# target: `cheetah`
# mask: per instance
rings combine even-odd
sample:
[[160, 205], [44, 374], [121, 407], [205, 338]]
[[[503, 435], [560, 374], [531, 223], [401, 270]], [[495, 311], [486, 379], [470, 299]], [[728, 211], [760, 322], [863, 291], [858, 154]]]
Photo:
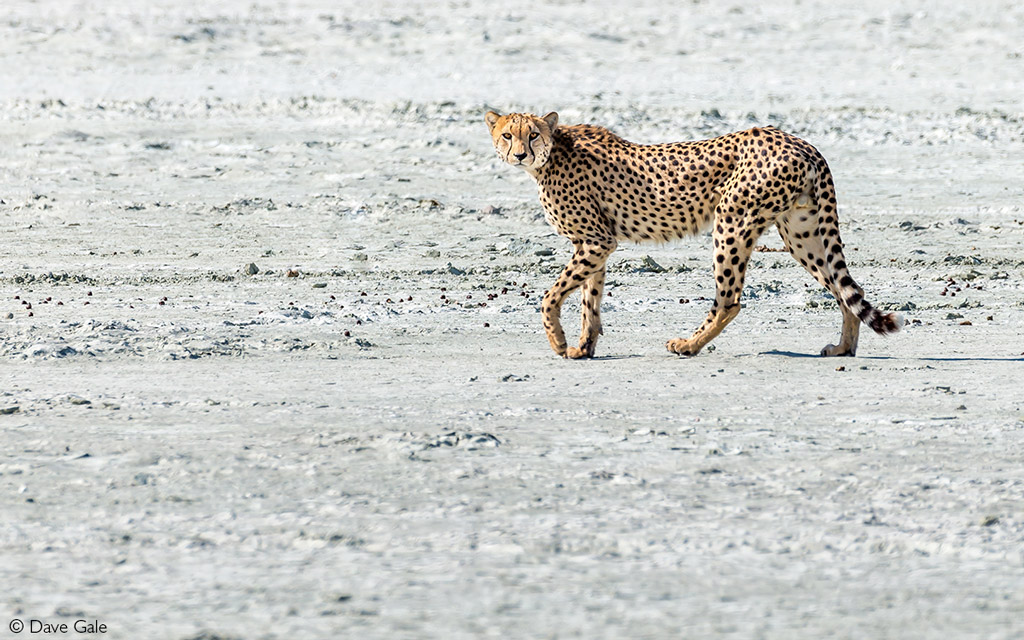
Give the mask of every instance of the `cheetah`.
[[[664, 242], [696, 234], [711, 227], [716, 295], [707, 317], [691, 336], [667, 341], [669, 352], [694, 357], [738, 315], [745, 272], [756, 240], [774, 223], [786, 248], [838, 302], [843, 320], [840, 343], [823, 347], [822, 356], [855, 356], [861, 321], [880, 334], [896, 333], [904, 325], [901, 315], [882, 313], [865, 300], [864, 293], [849, 274], [840, 237], [834, 183], [825, 158], [810, 143], [768, 125], [701, 141], [645, 145], [628, 142], [603, 127], [588, 125], [559, 126], [557, 112], [540, 117], [522, 112], [502, 116], [491, 110], [485, 116], [497, 154], [504, 162], [520, 167], [536, 180], [547, 222], [573, 245], [572, 259], [542, 299], [543, 324], [552, 349], [560, 356], [573, 359], [592, 358], [602, 329], [600, 315], [607, 260], [620, 241]], [[582, 286], [582, 331], [578, 347], [568, 346], [560, 321], [562, 303], [571, 292]]]

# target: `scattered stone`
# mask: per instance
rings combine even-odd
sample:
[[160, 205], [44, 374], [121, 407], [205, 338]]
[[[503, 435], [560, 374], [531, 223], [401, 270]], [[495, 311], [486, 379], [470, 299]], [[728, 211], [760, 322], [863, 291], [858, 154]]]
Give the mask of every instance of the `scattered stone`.
[[249, 263], [244, 269], [244, 273], [251, 276], [259, 273], [259, 267], [254, 263]]
[[364, 262], [368, 260], [368, 255], [362, 252], [358, 252], [353, 255], [353, 260], [357, 261]]
[[133, 486], [143, 486], [152, 484], [155, 478], [152, 474], [143, 472], [135, 475], [133, 479]]
[[980, 265], [983, 261], [979, 258], [972, 256], [955, 256], [951, 255], [944, 258], [944, 262], [960, 265]]
[[445, 447], [449, 447], [464, 446], [471, 451], [481, 447], [497, 447], [502, 444], [501, 440], [492, 434], [484, 432], [477, 433], [469, 432], [459, 432], [454, 431], [445, 433], [431, 441], [426, 442], [423, 447], [424, 450]]
[[298, 270], [290, 269], [286, 272], [286, 277], [290, 278], [294, 278], [299, 277], [300, 274]]
[[466, 271], [453, 266], [449, 261], [446, 266], [446, 270], [452, 275], [461, 276], [466, 275]]
[[441, 251], [434, 249], [430, 249], [424, 253], [424, 257], [433, 258], [439, 258], [441, 255]]
[[11, 406], [0, 408], [0, 415], [11, 415], [20, 412], [20, 407], [16, 405]]
[[667, 270], [659, 264], [649, 255], [645, 255], [642, 261], [642, 266], [639, 270], [640, 272], [661, 273], [667, 272]]
[[92, 404], [90, 400], [76, 395], [72, 395], [68, 397], [68, 402], [73, 405], [88, 405]]
[[992, 526], [1000, 522], [1000, 518], [995, 515], [987, 515], [981, 520], [980, 524], [987, 527]]
[[327, 283], [314, 283], [311, 288], [318, 289], [322, 289], [327, 287]]
[[370, 348], [374, 345], [366, 339], [353, 337], [348, 340], [349, 344], [359, 347], [361, 349], [365, 349]]
[[533, 255], [540, 256], [550, 256], [554, 254], [554, 250], [550, 248], [545, 247], [535, 251]]

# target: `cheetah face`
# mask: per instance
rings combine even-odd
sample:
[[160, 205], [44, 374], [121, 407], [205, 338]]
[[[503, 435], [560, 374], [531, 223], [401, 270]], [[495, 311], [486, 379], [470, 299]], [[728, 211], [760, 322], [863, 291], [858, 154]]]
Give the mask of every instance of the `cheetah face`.
[[553, 111], [542, 118], [529, 114], [514, 113], [502, 116], [490, 110], [485, 117], [498, 156], [513, 166], [520, 166], [532, 173], [540, 169], [548, 160], [553, 144], [553, 134], [558, 122], [558, 115]]

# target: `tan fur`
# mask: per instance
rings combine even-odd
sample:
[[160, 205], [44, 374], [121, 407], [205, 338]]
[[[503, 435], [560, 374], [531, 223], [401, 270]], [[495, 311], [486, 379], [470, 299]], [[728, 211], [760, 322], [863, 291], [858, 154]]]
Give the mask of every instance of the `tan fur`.
[[[695, 355], [738, 315], [745, 270], [756, 240], [769, 226], [776, 225], [787, 249], [837, 299], [844, 317], [840, 345], [826, 345], [821, 355], [855, 355], [861, 321], [882, 334], [898, 331], [903, 321], [898, 315], [881, 313], [863, 299], [863, 291], [850, 276], [842, 252], [833, 180], [825, 159], [809, 143], [771, 127], [750, 129], [703, 141], [647, 145], [633, 144], [600, 127], [589, 125], [559, 126], [556, 112], [545, 115], [487, 113], [485, 117], [496, 151], [503, 161], [523, 168], [537, 181], [547, 221], [573, 244], [574, 254], [553, 287], [546, 292], [542, 306], [544, 326], [553, 351], [568, 358], [592, 357], [601, 328], [600, 309], [606, 262], [620, 241], [666, 241], [692, 235], [712, 226], [716, 297], [706, 320], [689, 338], [668, 340], [667, 349], [681, 355]], [[582, 329], [579, 347], [568, 347], [559, 319], [564, 298], [580, 286], [584, 287]]]

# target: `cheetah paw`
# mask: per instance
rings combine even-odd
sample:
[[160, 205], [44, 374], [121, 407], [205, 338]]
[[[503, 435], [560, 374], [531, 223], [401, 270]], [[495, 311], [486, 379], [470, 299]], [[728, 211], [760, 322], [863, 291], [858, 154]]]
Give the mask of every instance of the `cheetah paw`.
[[841, 349], [838, 345], [829, 344], [821, 350], [820, 355], [824, 357], [835, 357], [844, 356], [851, 357], [855, 356], [855, 349]]
[[695, 348], [692, 344], [690, 340], [680, 339], [671, 339], [666, 344], [666, 348], [671, 352], [679, 355], [688, 356], [694, 356], [699, 352], [699, 348]]
[[591, 351], [580, 348], [574, 347], [569, 347], [566, 352], [565, 357], [569, 359], [577, 359], [592, 358], [593, 354]]

